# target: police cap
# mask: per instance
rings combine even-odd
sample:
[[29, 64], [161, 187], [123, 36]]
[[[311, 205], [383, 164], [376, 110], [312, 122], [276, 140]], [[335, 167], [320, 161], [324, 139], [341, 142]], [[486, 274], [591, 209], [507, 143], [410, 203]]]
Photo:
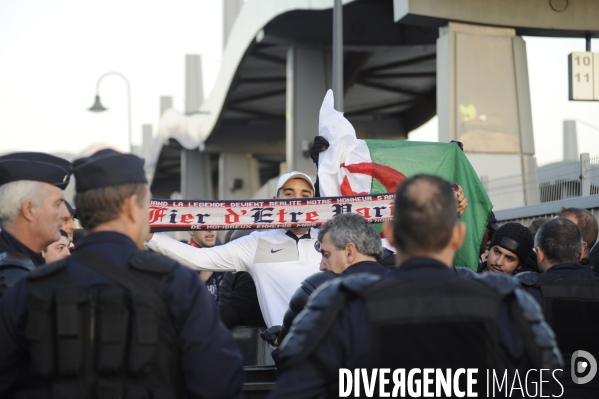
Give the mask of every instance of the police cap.
[[67, 187], [72, 171], [71, 163], [64, 159], [49, 154], [34, 152], [19, 152], [5, 155], [0, 157], [0, 186], [9, 183], [22, 180], [27, 180], [47, 183], [55, 186], [63, 190]]
[[76, 209], [71, 206], [69, 202], [65, 200], [64, 203], [66, 205], [67, 209], [68, 210], [71, 217], [75, 217], [76, 219]]
[[88, 157], [78, 159], [73, 162], [73, 168], [75, 177], [76, 191], [79, 193], [94, 189], [131, 183], [148, 183], [143, 166], [144, 160], [132, 154], [123, 154], [111, 149], [103, 149]]

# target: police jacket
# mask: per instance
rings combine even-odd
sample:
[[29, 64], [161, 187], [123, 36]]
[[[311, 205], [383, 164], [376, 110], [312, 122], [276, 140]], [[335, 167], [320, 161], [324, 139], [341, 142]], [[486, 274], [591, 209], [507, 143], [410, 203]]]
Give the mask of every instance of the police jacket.
[[[560, 365], [555, 343], [537, 308], [535, 313], [534, 302], [509, 276], [492, 276], [460, 278], [457, 273], [438, 261], [427, 258], [409, 259], [382, 281], [378, 276], [359, 274], [331, 281], [321, 288], [318, 294], [311, 298], [307, 309], [296, 318], [290, 332], [282, 344], [279, 359], [283, 365], [277, 385], [270, 398], [316, 398], [335, 397], [339, 386], [338, 377], [340, 367], [352, 370], [359, 368], [389, 367], [387, 361], [395, 362], [399, 357], [393, 355], [394, 346], [399, 342], [409, 351], [411, 347], [416, 360], [423, 359], [424, 367], [434, 367], [440, 363], [438, 358], [427, 363], [428, 358], [441, 357], [441, 362], [449, 361], [448, 367], [461, 367], [450, 362], [454, 354], [478, 357], [490, 365], [512, 372], [516, 370], [524, 371], [536, 366], [553, 367]], [[392, 320], [394, 316], [387, 312], [394, 311], [401, 320], [402, 314], [427, 309], [427, 302], [440, 304], [440, 312], [472, 315], [471, 310], [487, 314], [487, 328], [491, 328], [489, 337], [494, 337], [494, 347], [483, 350], [469, 346], [469, 339], [457, 340], [446, 332], [451, 328], [458, 335], [473, 337], [468, 325], [476, 326], [476, 322], [463, 319], [452, 327], [450, 322], [441, 329], [417, 325], [413, 333], [402, 336], [393, 331], [385, 338], [385, 322], [380, 324], [382, 319]], [[384, 305], [386, 310], [379, 312], [377, 295], [389, 290], [397, 292], [396, 283], [405, 283], [404, 288], [423, 299], [422, 303], [405, 307], [400, 299], [392, 306]], [[540, 335], [536, 344], [534, 340], [524, 342], [515, 323], [515, 316], [521, 320], [528, 317]], [[481, 293], [476, 297], [455, 299], [469, 301], [460, 308], [445, 305], [457, 291], [451, 287], [464, 288], [471, 293]], [[353, 297], [336, 293], [347, 289], [357, 294]], [[520, 306], [529, 308], [533, 303], [532, 312], [523, 311]], [[425, 286], [436, 286], [436, 289], [420, 289]], [[341, 309], [331, 316], [331, 309]], [[482, 283], [484, 279], [496, 281]], [[443, 296], [443, 292], [448, 292], [451, 296]], [[387, 351], [392, 359], [385, 358]], [[534, 329], [526, 327], [528, 332]]]
[[539, 286], [539, 278], [544, 275], [554, 277], [558, 276], [567, 279], [577, 279], [588, 280], [598, 278], [589, 267], [579, 263], [575, 262], [573, 263], [566, 263], [554, 265], [544, 273], [521, 273], [517, 275], [517, 280], [522, 284], [523, 288], [533, 296], [542, 307], [543, 305], [543, 297], [540, 284]]
[[[289, 308], [285, 314], [282, 327], [277, 341], [281, 342], [285, 338], [294, 319], [304, 308], [307, 303], [310, 296], [321, 284], [338, 276], [331, 271], [327, 271], [314, 274], [306, 279], [296, 291], [290, 301]], [[361, 273], [368, 273], [385, 277], [389, 274], [389, 269], [374, 261], [363, 261], [354, 264], [347, 268], [339, 275], [340, 277]]]
[[599, 280], [588, 265], [577, 263], [556, 264], [543, 273], [523, 273], [517, 276], [517, 280], [521, 282], [524, 288], [536, 299], [543, 309], [545, 318], [554, 330], [564, 363], [564, 374], [560, 381], [564, 387], [565, 397], [575, 396], [580, 397], [591, 397], [595, 398], [599, 396], [599, 379], [595, 378], [587, 383], [575, 384], [572, 379], [571, 361], [574, 353], [581, 350], [589, 353], [599, 359], [599, 327], [597, 323], [597, 316], [599, 312]]
[[[158, 310], [137, 305], [146, 303], [138, 291], [128, 299], [129, 306], [116, 313], [110, 310], [119, 309], [118, 296], [96, 297], [99, 311], [89, 324], [96, 326], [92, 341], [102, 348], [94, 352], [95, 367], [113, 376], [106, 381], [98, 380], [95, 393], [100, 396], [102, 389], [111, 390], [115, 381], [120, 381], [126, 363], [127, 374], [136, 369], [134, 360], [143, 361], [146, 352], [158, 338], [169, 341], [180, 358], [167, 379], [180, 374], [184, 385], [174, 389], [190, 398], [234, 397], [240, 392], [242, 384], [242, 359], [233, 339], [219, 320], [215, 303], [201, 281], [194, 272], [173, 262], [167, 272], [157, 269], [149, 271], [156, 262], [150, 259], [147, 265], [137, 265], [149, 282], [154, 274], [161, 276], [156, 297], [161, 300], [171, 322], [162, 321], [156, 326]], [[80, 354], [75, 350], [80, 334], [78, 318], [86, 316], [78, 311], [78, 305], [72, 305], [68, 294], [81, 289], [92, 293], [97, 287], [114, 286], [113, 281], [72, 257], [67, 259], [66, 266], [55, 271], [59, 262], [42, 267], [27, 279], [22, 279], [8, 291], [0, 303], [0, 397], [9, 398], [27, 388], [51, 386], [54, 397], [72, 398], [69, 383], [74, 379], [81, 378], [77, 364]], [[126, 236], [113, 232], [97, 232], [82, 238], [78, 245], [78, 251], [99, 254], [118, 267], [129, 268], [128, 263], [138, 251], [135, 244]], [[46, 279], [64, 275], [69, 279], [68, 291], [57, 288], [49, 305], [56, 307], [56, 324], [39, 323], [47, 313], [46, 309], [30, 305], [41, 304], [30, 299], [36, 295], [35, 288]], [[119, 366], [110, 355], [117, 345], [123, 343], [123, 330], [114, 327], [130, 325], [129, 336], [137, 336], [137, 341], [129, 341], [127, 360]], [[114, 397], [162, 397], [159, 392], [131, 390], [127, 386]], [[57, 362], [45, 363], [47, 375], [41, 375], [39, 363], [47, 361], [43, 351], [56, 355]], [[39, 345], [49, 335], [56, 337], [56, 347]], [[130, 318], [130, 323], [122, 323], [122, 316]], [[51, 385], [56, 379], [67, 385]], [[140, 374], [147, 372], [145, 366], [141, 363]], [[90, 393], [86, 392], [77, 397], [89, 397]], [[130, 351], [137, 350], [135, 357]]]
[[321, 285], [326, 282], [337, 277], [338, 275], [331, 271], [326, 271], [313, 274], [303, 281], [300, 286], [293, 295], [289, 303], [289, 307], [285, 314], [278, 338], [279, 344], [285, 338], [294, 319], [305, 307], [311, 294]]
[[363, 261], [354, 264], [350, 266], [341, 273], [341, 276], [343, 276], [360, 273], [369, 273], [385, 277], [390, 273], [390, 269], [386, 268], [378, 262], [370, 261]]
[[4, 292], [22, 278], [26, 276], [37, 267], [44, 264], [45, 261], [41, 254], [36, 253], [24, 245], [4, 229], [0, 233], [0, 298], [3, 296]]

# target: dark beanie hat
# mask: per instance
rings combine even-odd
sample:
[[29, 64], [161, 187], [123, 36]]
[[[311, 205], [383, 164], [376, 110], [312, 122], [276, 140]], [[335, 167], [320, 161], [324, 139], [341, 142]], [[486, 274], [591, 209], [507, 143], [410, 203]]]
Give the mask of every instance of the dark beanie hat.
[[73, 162], [73, 167], [76, 186], [76, 192], [80, 193], [93, 189], [132, 183], [148, 183], [143, 166], [144, 160], [132, 154], [126, 154], [120, 153], [111, 149], [104, 149], [95, 153], [89, 157], [78, 159]]
[[495, 232], [490, 243], [490, 247], [497, 245], [510, 251], [517, 255], [520, 264], [524, 265], [533, 249], [534, 243], [533, 237], [528, 228], [518, 223], [506, 223]]
[[70, 162], [64, 159], [49, 154], [33, 152], [19, 152], [5, 155], [0, 157], [0, 186], [9, 183], [22, 180], [29, 180], [47, 183], [55, 186], [63, 190], [67, 187], [72, 171]]

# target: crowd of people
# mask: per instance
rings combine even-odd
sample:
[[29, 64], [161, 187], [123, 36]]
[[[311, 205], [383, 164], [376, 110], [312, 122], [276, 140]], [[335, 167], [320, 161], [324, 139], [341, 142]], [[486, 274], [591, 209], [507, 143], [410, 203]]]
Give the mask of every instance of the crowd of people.
[[[573, 383], [570, 359], [580, 349], [599, 357], [598, 328], [594, 315], [599, 309], [599, 266], [596, 218], [586, 209], [564, 208], [553, 218], [535, 219], [528, 228], [516, 222], [498, 225], [493, 213], [489, 216], [478, 265], [453, 265], [454, 256], [463, 243], [467, 227], [456, 214], [469, 211], [462, 190], [456, 196], [452, 184], [432, 175], [415, 175], [397, 187], [393, 220], [384, 224], [381, 235], [361, 214], [342, 214], [317, 227], [233, 232], [221, 246], [214, 231], [194, 231], [186, 244], [161, 233], [149, 233], [148, 216], [150, 194], [141, 159], [133, 155], [105, 149], [72, 163], [44, 153], [13, 153], [0, 158], [0, 398], [212, 398], [239, 397], [243, 382], [242, 358], [229, 330], [237, 326], [261, 327], [263, 338], [275, 347], [272, 355], [280, 373], [272, 398], [326, 398], [340, 395], [340, 369], [443, 369], [472, 368], [502, 372], [512, 379], [533, 369], [563, 370], [547, 390], [560, 397], [598, 397], [599, 383]], [[305, 173], [291, 172], [279, 177], [274, 198], [309, 198], [317, 195], [317, 187]], [[65, 201], [63, 192], [73, 173], [76, 184], [75, 208]], [[532, 381], [525, 382], [520, 394], [527, 396]]]

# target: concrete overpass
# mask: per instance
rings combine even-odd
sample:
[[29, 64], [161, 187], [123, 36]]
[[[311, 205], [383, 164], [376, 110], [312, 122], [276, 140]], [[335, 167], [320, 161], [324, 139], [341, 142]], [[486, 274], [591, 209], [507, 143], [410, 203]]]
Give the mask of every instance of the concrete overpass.
[[[519, 34], [570, 37], [599, 36], [599, 27], [594, 17], [599, 14], [599, 2], [592, 0], [344, 0], [344, 98], [346, 115], [355, 127], [359, 138], [400, 139], [439, 113], [440, 140], [460, 139], [465, 142], [472, 162], [483, 173], [490, 156], [509, 165], [505, 174], [523, 173], [535, 168], [525, 46]], [[159, 130], [160, 144], [155, 153], [155, 171], [152, 186], [154, 196], [166, 197], [178, 190], [186, 198], [249, 198], [265, 182], [278, 175], [283, 161], [287, 170], [297, 169], [312, 174], [316, 171], [306, 153], [318, 127], [318, 110], [326, 89], [331, 88], [332, 0], [248, 0], [236, 3], [240, 10], [231, 28], [223, 54], [221, 68], [212, 92], [194, 114], [182, 115], [171, 109], [163, 113]], [[535, 202], [535, 193], [524, 193], [523, 204]]]

